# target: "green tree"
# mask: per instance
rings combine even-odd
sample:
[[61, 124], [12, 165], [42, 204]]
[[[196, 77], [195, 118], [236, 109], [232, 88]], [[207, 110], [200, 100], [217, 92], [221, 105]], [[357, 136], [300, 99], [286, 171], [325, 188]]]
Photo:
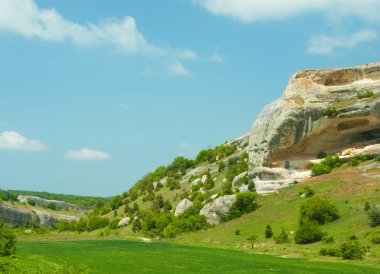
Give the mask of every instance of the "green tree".
[[317, 224], [310, 222], [306, 223], [302, 224], [304, 225], [300, 225], [299, 229], [296, 232], [294, 239], [297, 244], [308, 244], [321, 241], [324, 235], [324, 234], [320, 229]]
[[338, 209], [327, 200], [319, 198], [317, 195], [305, 201], [305, 203], [301, 205], [300, 210], [300, 224], [302, 225], [303, 222], [309, 222], [307, 221], [316, 222], [322, 225], [326, 223], [331, 222], [339, 218], [339, 213]]
[[133, 221], [132, 227], [132, 231], [136, 233], [137, 232], [138, 232], [142, 229], [142, 225], [140, 220], [141, 219], [137, 218]]
[[273, 232], [271, 227], [268, 223], [266, 226], [265, 233], [265, 238], [269, 239], [270, 238], [273, 236]]
[[275, 243], [278, 244], [282, 244], [290, 242], [288, 234], [285, 230], [286, 229], [282, 228], [281, 233], [278, 235], [274, 237]]
[[376, 227], [380, 225], [380, 211], [379, 209], [375, 207], [371, 207], [367, 212], [370, 222], [370, 226], [372, 227]]
[[14, 255], [16, 252], [16, 245], [15, 247], [16, 241], [16, 237], [12, 229], [5, 226], [4, 221], [0, 220], [0, 256], [2, 257]]
[[250, 236], [246, 239], [250, 242], [251, 246], [251, 249], [255, 248], [254, 247], [254, 245], [257, 239], [257, 236], [256, 235], [252, 235]]

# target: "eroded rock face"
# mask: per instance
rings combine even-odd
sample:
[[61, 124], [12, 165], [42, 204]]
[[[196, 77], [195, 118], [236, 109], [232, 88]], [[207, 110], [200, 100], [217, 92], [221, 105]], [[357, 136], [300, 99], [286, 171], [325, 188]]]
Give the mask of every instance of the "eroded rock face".
[[81, 211], [81, 210], [78, 206], [61, 201], [55, 200], [48, 200], [40, 198], [40, 197], [28, 195], [19, 195], [18, 198], [19, 201], [27, 204], [28, 200], [33, 200], [37, 206], [46, 206], [51, 203], [55, 204], [57, 209], [60, 210], [77, 211]]
[[0, 204], [0, 218], [4, 220], [5, 224], [6, 224], [11, 227], [25, 227], [34, 222], [38, 222], [38, 219], [36, 215], [31, 212], [22, 210], [14, 207], [3, 205]]
[[66, 215], [39, 210], [34, 210], [39, 219], [41, 225], [49, 227], [58, 222], [62, 220], [73, 222], [75, 221], [79, 221], [80, 217]]
[[237, 196], [233, 195], [227, 195], [218, 198], [214, 201], [211, 203], [206, 204], [200, 211], [200, 215], [204, 215], [206, 219], [209, 224], [219, 224], [220, 222], [220, 217], [228, 214], [231, 206], [235, 201]]
[[194, 203], [189, 200], [185, 198], [186, 199], [184, 199], [177, 205], [174, 215], [177, 216], [188, 211], [188, 210], [193, 204]]
[[[380, 142], [380, 62], [358, 67], [342, 69], [333, 69], [311, 70], [302, 71], [292, 76], [282, 97], [264, 108], [253, 125], [249, 140], [250, 166], [250, 177], [265, 181], [289, 179], [289, 170], [296, 170], [300, 171], [309, 169], [311, 165], [310, 160], [315, 159], [320, 150], [329, 153], [335, 153], [351, 147], [362, 147]], [[329, 108], [337, 112], [329, 116], [325, 110]], [[365, 93], [374, 95], [365, 98], [359, 98]], [[267, 184], [261, 181], [261, 185], [267, 189]]]

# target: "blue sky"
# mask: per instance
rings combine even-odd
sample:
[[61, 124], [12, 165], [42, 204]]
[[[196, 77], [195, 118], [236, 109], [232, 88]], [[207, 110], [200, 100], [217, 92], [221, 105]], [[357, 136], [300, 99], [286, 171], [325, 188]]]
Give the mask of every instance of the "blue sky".
[[248, 132], [261, 108], [281, 95], [291, 74], [307, 68], [352, 66], [379, 61], [380, 2], [372, 0], [319, 0], [277, 0], [162, 0], [158, 1], [138, 0], [79, 0], [50, 1], [44, 0], [0, 0], [0, 167], [1, 188], [36, 190], [63, 193], [109, 196], [125, 192], [134, 182], [159, 165], [165, 165], [178, 155], [193, 157], [200, 149], [212, 147]]

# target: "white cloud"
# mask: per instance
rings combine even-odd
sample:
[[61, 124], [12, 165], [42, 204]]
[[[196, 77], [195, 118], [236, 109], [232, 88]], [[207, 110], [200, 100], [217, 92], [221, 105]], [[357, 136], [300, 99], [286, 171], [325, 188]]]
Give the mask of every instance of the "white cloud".
[[354, 34], [350, 36], [343, 36], [339, 35], [335, 36], [329, 36], [323, 35], [311, 38], [308, 42], [307, 52], [311, 54], [316, 54], [325, 55], [332, 54], [336, 49], [343, 48], [352, 48], [356, 47], [359, 43], [368, 42], [372, 41], [377, 38], [378, 34], [372, 30], [364, 30]]
[[38, 7], [34, 0], [0, 0], [0, 31], [15, 33], [30, 38], [37, 38], [45, 41], [54, 42], [72, 41], [76, 46], [89, 46], [110, 45], [118, 49], [128, 53], [141, 52], [150, 54], [168, 56], [186, 60], [193, 60], [197, 58], [197, 54], [188, 49], [177, 49], [166, 46], [157, 46], [147, 42], [143, 35], [138, 30], [134, 18], [128, 16], [121, 19], [111, 19], [105, 20], [97, 24], [80, 24], [67, 20], [57, 12], [54, 8], [48, 9], [42, 9]]
[[16, 150], [37, 151], [42, 151], [47, 149], [47, 148], [44, 144], [39, 141], [35, 140], [30, 140], [18, 133], [13, 131], [5, 131], [1, 133], [0, 134], [0, 149], [5, 150]]
[[110, 156], [108, 153], [101, 151], [88, 148], [81, 148], [83, 149], [75, 150], [70, 150], [65, 153], [65, 157], [70, 159], [77, 160], [106, 160], [110, 158]]
[[190, 71], [180, 62], [175, 62], [169, 66], [168, 71], [169, 75], [176, 76], [187, 76], [191, 75]]
[[209, 57], [208, 60], [212, 62], [220, 63], [224, 61], [223, 57], [218, 54], [217, 52], [213, 52]]
[[341, 16], [350, 15], [358, 16], [366, 20], [380, 21], [379, 11], [380, 9], [380, 1], [376, 0], [285, 0], [287, 1], [279, 0], [193, 0], [215, 15], [229, 16], [245, 23], [251, 22], [277, 20], [287, 18], [312, 12], [321, 12], [336, 16]]

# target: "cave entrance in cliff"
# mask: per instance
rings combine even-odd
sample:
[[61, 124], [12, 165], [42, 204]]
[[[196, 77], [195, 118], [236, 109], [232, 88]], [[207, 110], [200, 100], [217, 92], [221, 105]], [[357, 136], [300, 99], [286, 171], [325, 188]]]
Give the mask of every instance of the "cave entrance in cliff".
[[327, 119], [327, 121], [318, 128], [309, 134], [299, 142], [295, 144], [282, 149], [272, 152], [270, 163], [271, 167], [279, 167], [289, 169], [305, 170], [310, 169], [312, 164], [310, 160], [316, 159], [318, 153], [323, 152], [330, 154], [336, 153], [349, 148], [359, 148], [376, 143], [380, 143], [380, 122], [375, 116], [370, 116], [366, 117], [362, 117], [338, 119]]

